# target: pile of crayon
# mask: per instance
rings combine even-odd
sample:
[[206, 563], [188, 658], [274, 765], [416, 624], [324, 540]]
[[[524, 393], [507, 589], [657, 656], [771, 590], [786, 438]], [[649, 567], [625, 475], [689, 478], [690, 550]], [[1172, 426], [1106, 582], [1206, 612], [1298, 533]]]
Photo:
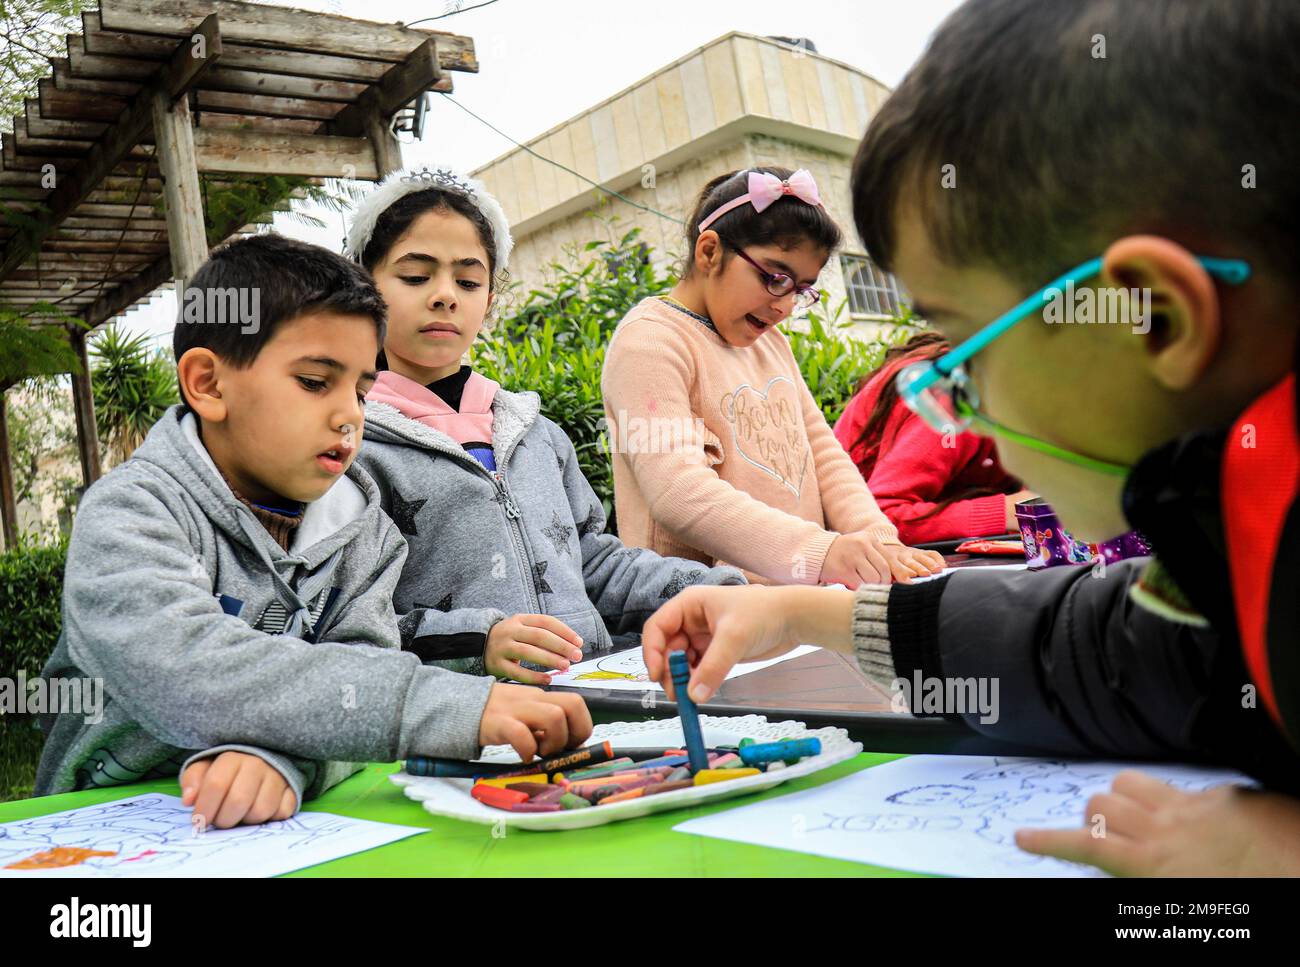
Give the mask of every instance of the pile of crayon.
[[484, 804], [515, 812], [543, 813], [611, 804], [651, 795], [755, 775], [821, 752], [818, 738], [761, 743], [743, 738], [738, 746], [706, 748], [707, 767], [691, 772], [688, 749], [680, 748], [635, 748], [614, 750], [609, 742], [595, 744], [565, 754], [525, 765], [452, 762], [416, 757], [406, 760], [408, 774], [475, 779], [470, 795]]
[[813, 738], [762, 743], [743, 738], [737, 747], [704, 747], [698, 710], [687, 693], [689, 670], [685, 652], [675, 651], [668, 657], [686, 748], [620, 749], [616, 755], [608, 741], [534, 763], [498, 766], [413, 757], [406, 761], [406, 771], [411, 775], [475, 779], [470, 795], [484, 804], [509, 811], [541, 813], [613, 804], [690, 787], [743, 778], [821, 754], [820, 740]]

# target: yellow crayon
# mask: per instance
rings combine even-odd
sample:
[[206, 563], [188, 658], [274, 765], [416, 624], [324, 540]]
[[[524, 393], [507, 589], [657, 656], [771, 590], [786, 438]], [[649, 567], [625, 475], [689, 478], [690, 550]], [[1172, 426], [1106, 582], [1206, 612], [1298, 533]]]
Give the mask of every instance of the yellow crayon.
[[694, 784], [698, 786], [718, 782], [726, 781], [760, 774], [760, 770], [753, 768], [731, 768], [729, 769], [709, 769], [701, 770], [694, 775]]
[[500, 788], [504, 788], [509, 785], [519, 783], [549, 783], [548, 775], [543, 773], [524, 776], [477, 779], [478, 784], [488, 785]]

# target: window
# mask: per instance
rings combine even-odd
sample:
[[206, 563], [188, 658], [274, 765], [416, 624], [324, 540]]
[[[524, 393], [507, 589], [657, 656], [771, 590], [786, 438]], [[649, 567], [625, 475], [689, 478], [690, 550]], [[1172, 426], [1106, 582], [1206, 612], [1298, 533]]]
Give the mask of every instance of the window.
[[894, 277], [877, 266], [865, 255], [845, 255], [840, 256], [851, 315], [882, 316], [896, 316], [902, 313], [903, 294], [900, 285]]

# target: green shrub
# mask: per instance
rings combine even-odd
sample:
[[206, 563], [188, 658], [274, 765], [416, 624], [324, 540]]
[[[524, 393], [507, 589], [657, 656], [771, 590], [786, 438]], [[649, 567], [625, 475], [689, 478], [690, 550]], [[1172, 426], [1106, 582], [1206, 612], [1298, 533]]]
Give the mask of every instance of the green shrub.
[[[61, 595], [67, 546], [66, 537], [45, 543], [24, 540], [0, 556], [0, 676], [16, 679], [20, 671], [30, 680], [37, 677], [57, 642], [61, 624]], [[43, 741], [33, 715], [0, 714], [0, 801], [25, 797], [31, 794]]]
[[540, 394], [542, 414], [554, 421], [573, 441], [582, 471], [601, 500], [612, 532], [617, 532], [613, 512], [613, 481], [607, 446], [600, 380], [606, 346], [619, 321], [639, 300], [670, 290], [676, 278], [653, 265], [648, 248], [639, 239], [639, 229], [632, 229], [616, 241], [591, 241], [580, 250], [568, 248], [564, 260], [550, 264], [546, 285], [528, 292], [521, 305], [480, 336], [474, 348], [475, 369], [512, 391], [532, 390]]
[[0, 556], [0, 675], [11, 677], [24, 670], [30, 678], [37, 676], [55, 646], [61, 627], [61, 599], [67, 540], [62, 537], [44, 543], [24, 539]]
[[785, 326], [793, 354], [812, 395], [819, 403], [826, 420], [833, 426], [865, 377], [880, 366], [885, 352], [889, 347], [906, 341], [921, 324], [908, 309], [904, 314], [886, 323], [881, 338], [868, 340], [852, 335], [855, 323], [842, 319], [844, 308], [843, 302], [830, 317], [826, 318], [826, 301], [823, 297], [823, 302], [807, 312], [807, 332]]

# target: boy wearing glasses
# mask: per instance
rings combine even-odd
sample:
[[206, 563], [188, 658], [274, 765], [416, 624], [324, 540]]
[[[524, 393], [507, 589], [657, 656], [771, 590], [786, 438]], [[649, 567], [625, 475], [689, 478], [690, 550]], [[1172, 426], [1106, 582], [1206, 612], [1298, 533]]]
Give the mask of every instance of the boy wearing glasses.
[[[1300, 526], [1295, 396], [1297, 228], [1296, 139], [1275, 134], [1300, 113], [1300, 80], [1290, 41], [1300, 29], [1300, 11], [1285, 2], [1062, 0], [972, 0], [954, 14], [871, 124], [855, 162], [853, 187], [858, 228], [872, 257], [895, 272], [955, 348], [934, 362], [900, 374], [899, 395], [936, 428], [973, 425], [996, 436], [1007, 468], [1048, 499], [1076, 536], [1097, 541], [1137, 527], [1155, 550], [1154, 560], [1026, 574], [963, 573], [914, 587], [872, 588], [809, 602], [792, 590], [749, 589], [726, 597], [695, 594], [672, 603], [646, 625], [647, 665], [662, 673], [664, 641], [697, 640], [704, 653], [691, 687], [707, 696], [735, 660], [768, 657], [799, 640], [855, 651], [864, 670], [883, 684], [913, 676], [998, 678], [1003, 708], [995, 725], [950, 713], [972, 729], [1058, 754], [1205, 760], [1244, 769], [1278, 792], [1178, 792], [1140, 773], [1126, 773], [1085, 809], [1085, 820], [1104, 814], [1107, 830], [1022, 831], [1023, 848], [1134, 874], [1300, 873], [1300, 803], [1292, 795], [1300, 788], [1300, 635], [1295, 604]], [[959, 188], [943, 189], [938, 172], [955, 165]], [[1145, 313], [1109, 293], [1138, 290]], [[1063, 299], [1066, 291], [1092, 290], [1090, 303]], [[1117, 318], [1096, 312], [1102, 305], [1126, 308]]]

